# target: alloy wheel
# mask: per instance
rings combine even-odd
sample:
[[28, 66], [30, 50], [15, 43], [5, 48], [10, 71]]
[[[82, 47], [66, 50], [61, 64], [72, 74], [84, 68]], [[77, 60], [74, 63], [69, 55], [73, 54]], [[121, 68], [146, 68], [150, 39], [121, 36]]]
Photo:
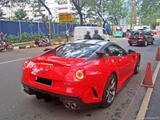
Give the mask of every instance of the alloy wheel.
[[112, 79], [109, 84], [108, 88], [106, 90], [106, 99], [108, 103], [112, 103], [112, 102], [114, 99], [116, 92], [116, 83], [115, 78], [112, 78]]

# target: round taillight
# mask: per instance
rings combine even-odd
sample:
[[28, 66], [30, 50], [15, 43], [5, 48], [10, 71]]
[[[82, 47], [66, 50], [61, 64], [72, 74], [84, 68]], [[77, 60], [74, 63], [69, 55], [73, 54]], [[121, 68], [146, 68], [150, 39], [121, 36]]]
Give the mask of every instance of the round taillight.
[[75, 74], [75, 77], [79, 80], [83, 79], [84, 77], [84, 70], [77, 70]]
[[28, 63], [28, 61], [24, 61], [24, 67], [26, 67]]

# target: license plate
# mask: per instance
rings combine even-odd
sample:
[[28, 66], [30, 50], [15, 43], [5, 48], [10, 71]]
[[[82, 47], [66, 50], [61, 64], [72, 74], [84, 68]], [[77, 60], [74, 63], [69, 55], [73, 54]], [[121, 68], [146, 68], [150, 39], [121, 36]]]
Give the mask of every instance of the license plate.
[[40, 77], [36, 77], [36, 82], [47, 85], [51, 86], [52, 84], [52, 80], [50, 79], [48, 79]]

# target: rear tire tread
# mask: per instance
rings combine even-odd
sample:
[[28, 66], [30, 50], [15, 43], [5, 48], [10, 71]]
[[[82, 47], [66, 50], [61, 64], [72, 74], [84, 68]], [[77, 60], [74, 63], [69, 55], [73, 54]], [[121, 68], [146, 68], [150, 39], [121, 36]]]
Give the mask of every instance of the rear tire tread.
[[107, 82], [104, 88], [102, 99], [102, 101], [100, 107], [105, 108], [109, 107], [113, 102], [116, 95], [116, 88], [115, 90], [115, 94], [113, 99], [112, 102], [108, 103], [107, 99], [105, 98], [106, 94], [106, 92], [105, 92], [109, 86], [109, 83], [114, 77], [115, 81], [115, 89], [117, 86], [117, 79], [115, 74], [113, 73], [111, 74], [110, 74], [109, 78], [108, 76]]
[[134, 70], [134, 74], [137, 74], [139, 72], [140, 62], [140, 58], [139, 56]]

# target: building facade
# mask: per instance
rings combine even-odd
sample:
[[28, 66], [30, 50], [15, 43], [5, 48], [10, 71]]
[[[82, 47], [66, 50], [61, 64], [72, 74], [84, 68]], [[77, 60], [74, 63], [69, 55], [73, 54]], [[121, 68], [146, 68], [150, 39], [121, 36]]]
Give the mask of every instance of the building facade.
[[[58, 2], [55, 1], [57, 0], [46, 0], [45, 3], [46, 5], [50, 10], [52, 14], [52, 19], [57, 22], [58, 22], [58, 14], [61, 13], [68, 13], [72, 12], [72, 6], [70, 2], [70, 0], [61, 0]], [[11, 19], [14, 15], [14, 11], [16, 11], [18, 9], [22, 8], [27, 11], [27, 16], [29, 19], [33, 19], [33, 21], [38, 21], [40, 18], [41, 20], [41, 18], [38, 12], [37, 11], [37, 15], [35, 18], [34, 13], [34, 12], [31, 6], [32, 5], [25, 5], [25, 7], [23, 6], [13, 6], [11, 2], [10, 3], [10, 7], [3, 7], [2, 9], [4, 14], [4, 18], [8, 19], [6, 20], [11, 20]], [[49, 15], [47, 11], [43, 6], [42, 8], [42, 13], [46, 15], [46, 16], [50, 16]], [[31, 1], [31, 2], [35, 2], [33, 1], [35, 0]], [[38, 8], [37, 9], [38, 11]]]

